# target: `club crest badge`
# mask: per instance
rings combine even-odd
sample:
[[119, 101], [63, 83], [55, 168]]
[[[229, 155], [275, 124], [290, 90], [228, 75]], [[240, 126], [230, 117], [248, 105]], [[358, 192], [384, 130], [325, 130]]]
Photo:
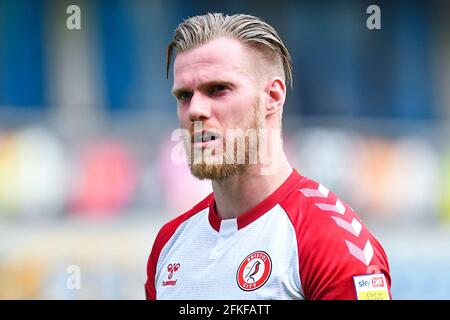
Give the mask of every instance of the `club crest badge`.
[[240, 288], [245, 291], [252, 291], [257, 289], [261, 287], [266, 283], [270, 276], [272, 269], [272, 264], [270, 256], [266, 252], [262, 251], [255, 251], [247, 256], [241, 263], [237, 271], [237, 283]]

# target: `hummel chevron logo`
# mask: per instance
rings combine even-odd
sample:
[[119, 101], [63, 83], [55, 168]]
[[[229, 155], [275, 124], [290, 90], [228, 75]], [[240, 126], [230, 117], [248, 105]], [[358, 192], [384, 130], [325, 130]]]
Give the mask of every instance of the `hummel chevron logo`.
[[337, 199], [335, 205], [330, 204], [316, 203], [316, 207], [317, 205], [321, 210], [330, 211], [336, 212], [342, 215], [344, 215], [345, 211], [346, 210], [344, 205], [343, 205], [339, 199]]
[[[360, 248], [352, 242], [345, 240], [347, 246], [350, 254], [359, 260], [368, 267], [373, 257], [374, 253], [373, 247], [368, 239], [363, 249]], [[354, 217], [350, 223], [339, 217], [331, 216], [338, 226], [342, 228], [358, 238], [361, 233], [363, 225]], [[306, 197], [311, 197], [328, 198], [329, 190], [321, 184], [319, 184], [317, 189], [303, 188], [298, 190]], [[329, 211], [338, 213], [343, 216], [346, 212], [346, 208], [342, 202], [337, 198], [335, 204], [319, 203], [313, 203], [319, 208], [324, 211]], [[352, 212], [354, 210], [350, 208]]]
[[349, 223], [346, 221], [338, 217], [332, 216], [330, 217], [333, 218], [337, 225], [356, 236], [357, 237], [358, 237], [362, 229], [362, 226], [354, 217], [351, 223]]
[[306, 197], [320, 197], [324, 198], [328, 197], [329, 191], [326, 187], [320, 184], [319, 183], [318, 189], [303, 188], [298, 190]]
[[347, 240], [345, 240], [346, 243], [351, 255], [352, 255], [363, 263], [367, 266], [369, 265], [373, 257], [374, 252], [371, 244], [369, 240], [367, 240], [366, 244], [364, 248], [365, 249], [361, 249], [357, 246], [351, 242]]

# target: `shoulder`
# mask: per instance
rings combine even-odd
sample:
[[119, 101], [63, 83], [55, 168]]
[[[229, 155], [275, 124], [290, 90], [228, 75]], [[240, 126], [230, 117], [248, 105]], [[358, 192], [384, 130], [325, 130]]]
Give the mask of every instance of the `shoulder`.
[[332, 207], [333, 201], [337, 199], [336, 195], [323, 185], [305, 177], [303, 177], [299, 184], [288, 195], [280, 204], [289, 217], [297, 232], [301, 225], [302, 229], [309, 228], [312, 226], [319, 225], [326, 220], [326, 215], [319, 215], [316, 213], [322, 209], [329, 209], [338, 211], [342, 211], [341, 202], [334, 203], [335, 207]]
[[180, 226], [182, 224], [201, 211], [208, 207], [210, 203], [213, 198], [213, 193], [212, 193], [198, 203], [192, 208], [186, 212], [163, 225], [159, 231], [156, 237], [154, 245], [162, 248], [173, 235]]
[[183, 214], [165, 224], [159, 231], [154, 242], [147, 264], [147, 280], [145, 284], [145, 290], [146, 298], [152, 300], [156, 299], [155, 278], [156, 273], [156, 269], [161, 252], [166, 244], [174, 234], [183, 222], [187, 221], [190, 218], [204, 209], [208, 207], [213, 197], [212, 193], [197, 204], [191, 209]]
[[361, 220], [350, 206], [325, 186], [305, 177], [302, 181], [280, 204], [289, 217], [298, 235], [307, 236], [314, 238], [319, 238], [324, 237], [331, 240], [336, 237], [340, 238], [344, 237], [349, 233], [355, 236], [359, 235], [363, 230], [364, 226]]
[[297, 187], [281, 204], [292, 223], [296, 233], [298, 245], [300, 274], [304, 291], [307, 298], [312, 299], [352, 299], [356, 297], [353, 281], [353, 276], [375, 272], [384, 273], [390, 287], [389, 267], [385, 252], [380, 244], [351, 207], [323, 185], [312, 180], [305, 178]]

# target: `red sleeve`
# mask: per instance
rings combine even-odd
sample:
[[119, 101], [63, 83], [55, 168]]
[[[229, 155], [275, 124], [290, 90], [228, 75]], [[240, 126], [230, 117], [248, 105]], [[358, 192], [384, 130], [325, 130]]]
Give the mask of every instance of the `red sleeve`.
[[[296, 202], [292, 199], [284, 204], [296, 231], [298, 244], [300, 277], [304, 295], [307, 299], [316, 300], [353, 300], [357, 298], [356, 291], [353, 281], [353, 276], [374, 273], [384, 273], [388, 286], [389, 294], [392, 299], [390, 291], [391, 282], [388, 262], [385, 252], [377, 240], [363, 224], [359, 218], [347, 204], [340, 200], [331, 192], [325, 197], [305, 196], [299, 191]], [[309, 190], [317, 188], [317, 184], [309, 186]]]
[[182, 215], [164, 225], [158, 233], [154, 242], [147, 264], [147, 280], [145, 284], [145, 294], [147, 300], [157, 300], [157, 295], [155, 283], [158, 262], [161, 251], [182, 223], [198, 212], [209, 205], [209, 204], [213, 199], [213, 195], [212, 193], [204, 199], [190, 210]]
[[147, 280], [145, 284], [145, 292], [147, 300], [156, 300], [156, 295], [155, 280], [157, 263], [159, 258], [160, 253], [162, 249], [170, 238], [171, 234], [168, 238], [169, 233], [168, 232], [170, 227], [166, 224], [159, 232], [156, 238], [151, 251], [147, 264]]

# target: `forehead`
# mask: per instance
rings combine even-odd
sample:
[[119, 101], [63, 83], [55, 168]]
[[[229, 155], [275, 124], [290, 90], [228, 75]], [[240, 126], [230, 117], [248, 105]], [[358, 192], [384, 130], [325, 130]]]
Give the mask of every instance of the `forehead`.
[[205, 44], [177, 54], [174, 64], [174, 88], [185, 87], [194, 87], [206, 81], [222, 80], [235, 81], [239, 82], [244, 81], [252, 81], [253, 77], [252, 58], [253, 60], [252, 52], [237, 40], [225, 37], [221, 37], [213, 40]]

